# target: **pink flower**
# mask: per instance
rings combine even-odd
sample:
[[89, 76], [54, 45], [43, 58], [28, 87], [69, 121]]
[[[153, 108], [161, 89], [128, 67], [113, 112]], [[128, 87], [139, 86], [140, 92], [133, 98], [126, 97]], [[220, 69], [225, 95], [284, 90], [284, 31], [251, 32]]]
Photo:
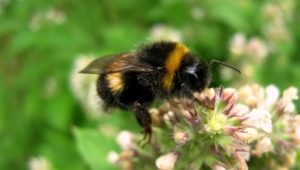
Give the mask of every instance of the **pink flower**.
[[283, 95], [280, 101], [279, 102], [279, 110], [283, 111], [285, 113], [291, 113], [295, 111], [295, 106], [293, 102], [293, 101], [298, 99], [298, 89], [295, 87], [290, 87], [284, 91], [283, 94]]
[[268, 54], [268, 50], [267, 46], [261, 39], [257, 38], [251, 38], [249, 42], [247, 44], [245, 48], [245, 52], [248, 56], [253, 57], [255, 57], [257, 59], [264, 59]]
[[239, 100], [243, 103], [253, 108], [263, 104], [265, 93], [263, 88], [257, 84], [252, 84], [254, 85], [249, 85], [242, 87], [239, 91]]
[[254, 127], [258, 129], [260, 129], [267, 133], [273, 132], [272, 131], [272, 124], [271, 115], [267, 110], [263, 109], [253, 109], [252, 111], [246, 114], [247, 118], [243, 123], [243, 125], [248, 125], [246, 126]]

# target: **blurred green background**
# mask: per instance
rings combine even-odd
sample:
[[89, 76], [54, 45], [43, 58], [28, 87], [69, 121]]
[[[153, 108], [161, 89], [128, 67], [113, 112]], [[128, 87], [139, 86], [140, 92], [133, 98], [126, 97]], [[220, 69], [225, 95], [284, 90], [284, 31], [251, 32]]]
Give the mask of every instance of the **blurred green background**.
[[[106, 115], [98, 117], [89, 116], [82, 103], [77, 98], [70, 80], [75, 60], [80, 56], [90, 55], [99, 56], [127, 51], [135, 48], [139, 44], [164, 36], [181, 40], [207, 60], [216, 59], [234, 64], [240, 69], [240, 63], [252, 63], [254, 72], [249, 81], [265, 85], [276, 84], [280, 89], [284, 89], [291, 85], [299, 87], [300, 83], [300, 26], [300, 3], [296, 0], [277, 1], [273, 0], [227, 0], [133, 0], [129, 1], [117, 0], [51, 0], [47, 1], [29, 0], [0, 0], [0, 136], [0, 169], [28, 169], [38, 165], [55, 169], [110, 169], [114, 168], [106, 161], [107, 152], [111, 150], [118, 150], [114, 136], [102, 133], [101, 129], [113, 128], [113, 132], [122, 129], [129, 129], [136, 132], [140, 130], [131, 114], [118, 111], [112, 115]], [[233, 38], [238, 33], [242, 33], [248, 39], [255, 37], [260, 39], [267, 51], [262, 60], [243, 55], [236, 55], [231, 49]], [[234, 77], [224, 79], [220, 67], [213, 67], [214, 77], [213, 85], [235, 86], [242, 83], [233, 81]], [[261, 48], [254, 45], [254, 50], [261, 50], [256, 48]]]

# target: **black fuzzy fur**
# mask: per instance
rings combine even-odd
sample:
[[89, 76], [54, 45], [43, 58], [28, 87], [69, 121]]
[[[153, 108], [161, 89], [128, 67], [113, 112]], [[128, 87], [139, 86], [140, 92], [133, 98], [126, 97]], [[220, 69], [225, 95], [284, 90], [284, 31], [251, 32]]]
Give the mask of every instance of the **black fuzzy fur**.
[[[116, 94], [112, 93], [108, 86], [105, 76], [110, 73], [102, 73], [99, 77], [97, 84], [97, 91], [99, 95], [109, 107], [119, 107], [125, 109], [131, 108], [135, 102], [139, 103], [142, 105], [148, 105], [156, 98], [166, 98], [175, 96], [180, 97], [191, 97], [191, 92], [202, 91], [208, 84], [210, 80], [210, 74], [209, 69], [206, 63], [202, 61], [200, 62], [195, 56], [190, 53], [186, 54], [181, 64], [180, 68], [177, 72], [173, 83], [173, 87], [170, 91], [166, 91], [162, 86], [163, 76], [166, 74], [165, 63], [168, 56], [174, 49], [177, 43], [171, 42], [160, 42], [144, 46], [136, 52], [138, 62], [147, 64], [156, 69], [152, 72], [138, 72], [123, 70], [122, 77], [125, 85], [122, 92]], [[198, 63], [197, 74], [200, 79], [198, 82], [192, 81], [188, 81], [186, 76], [182, 71], [187, 67]], [[195, 86], [191, 84], [193, 82]]]

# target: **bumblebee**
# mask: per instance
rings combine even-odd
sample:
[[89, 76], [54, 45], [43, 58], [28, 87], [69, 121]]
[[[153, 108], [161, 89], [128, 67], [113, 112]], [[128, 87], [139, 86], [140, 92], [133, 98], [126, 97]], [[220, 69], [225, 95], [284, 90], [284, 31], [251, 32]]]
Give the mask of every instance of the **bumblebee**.
[[99, 97], [103, 100], [107, 107], [117, 107], [123, 109], [132, 110], [140, 126], [143, 127], [143, 134], [151, 139], [152, 130], [151, 125], [151, 118], [150, 114], [146, 108], [150, 104], [157, 98], [166, 99], [173, 97], [182, 97], [193, 98], [193, 93], [202, 91], [209, 85], [211, 78], [211, 74], [209, 64], [203, 61], [189, 50], [184, 44], [176, 42], [156, 42], [143, 46], [134, 52], [124, 53], [102, 57], [93, 61], [79, 73], [95, 74], [99, 74], [96, 86]]

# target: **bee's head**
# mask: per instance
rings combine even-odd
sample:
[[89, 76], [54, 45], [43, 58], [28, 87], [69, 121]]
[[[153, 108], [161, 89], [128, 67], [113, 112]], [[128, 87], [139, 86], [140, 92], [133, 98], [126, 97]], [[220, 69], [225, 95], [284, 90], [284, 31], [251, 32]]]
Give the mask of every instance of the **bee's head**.
[[212, 64], [217, 63], [232, 69], [233, 70], [239, 73], [241, 73], [238, 69], [232, 66], [217, 60], [212, 60], [209, 64], [203, 61], [199, 61], [195, 55], [188, 53], [185, 57], [180, 68], [179, 77], [179, 83], [181, 87], [181, 92], [189, 91], [190, 92], [200, 92], [210, 85], [211, 77], [211, 73], [210, 68]]
[[181, 76], [180, 74], [182, 86], [185, 88], [188, 88], [189, 91], [197, 92], [198, 90], [199, 92], [201, 91], [209, 85], [211, 78], [211, 73], [209, 67], [210, 66], [206, 63], [205, 62], [196, 60], [196, 58], [191, 56], [191, 57], [188, 56], [183, 63], [181, 69]]

